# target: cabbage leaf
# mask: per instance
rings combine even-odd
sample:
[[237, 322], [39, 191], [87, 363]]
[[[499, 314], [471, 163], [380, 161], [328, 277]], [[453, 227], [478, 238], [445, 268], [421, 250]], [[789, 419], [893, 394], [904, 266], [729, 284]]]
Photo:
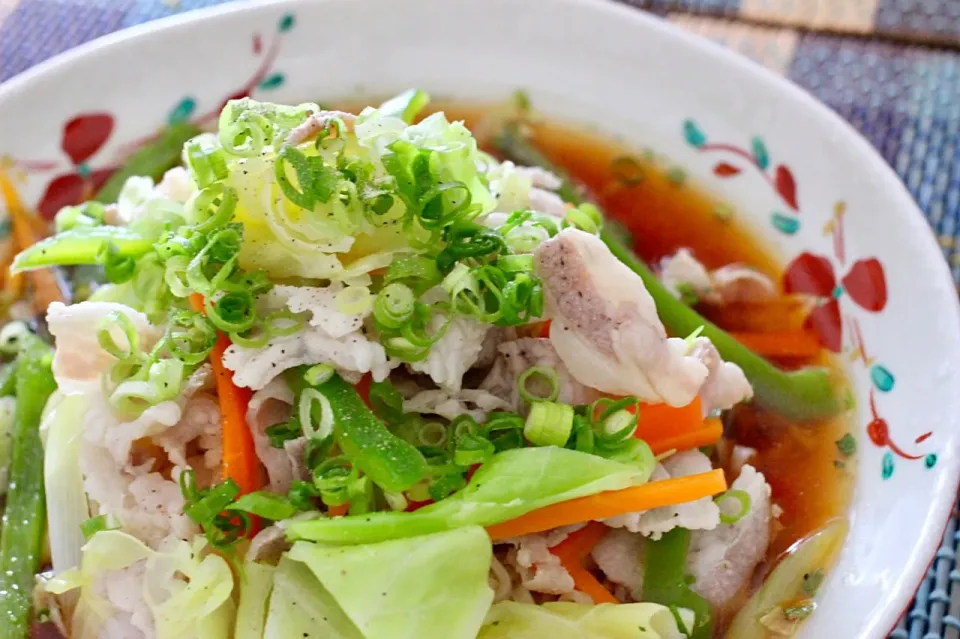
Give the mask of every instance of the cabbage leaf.
[[[673, 612], [665, 606], [648, 603], [588, 605], [564, 602], [553, 602], [537, 605], [506, 601], [493, 606], [477, 639], [541, 639], [545, 637], [552, 639], [681, 639], [687, 636], [679, 630]], [[678, 613], [685, 625], [692, 623], [692, 615], [681, 609]]]
[[[493, 593], [488, 583], [488, 574], [492, 553], [491, 543], [485, 531], [478, 527], [466, 527], [452, 531], [412, 538], [359, 546], [327, 546], [303, 542], [295, 543], [286, 559], [299, 561], [311, 571], [322, 588], [313, 590], [309, 596], [316, 598], [315, 610], [325, 609], [331, 626], [342, 621], [319, 603], [325, 599], [320, 590], [329, 594], [364, 639], [419, 639], [429, 637], [442, 637], [446, 639], [474, 639], [493, 600]], [[350, 639], [355, 636], [340, 629], [339, 633], [309, 635]], [[284, 637], [304, 636], [288, 627]], [[274, 600], [280, 587], [278, 581], [275, 585]], [[297, 591], [302, 598], [305, 583]]]
[[223, 558], [209, 552], [204, 537], [199, 537], [192, 543], [170, 537], [163, 542], [159, 550], [153, 550], [131, 535], [119, 530], [98, 531], [85, 546], [81, 568], [69, 570], [49, 581], [44, 587], [57, 595], [79, 587], [80, 596], [71, 634], [73, 639], [92, 639], [99, 637], [104, 623], [118, 612], [111, 601], [104, 597], [104, 580], [116, 577], [115, 571], [131, 569], [138, 571], [142, 563], [142, 577], [131, 581], [139, 586], [140, 592], [126, 593], [133, 602], [143, 602], [150, 614], [157, 639], [229, 639], [235, 616], [235, 607], [231, 597], [234, 585], [233, 576], [229, 566]]

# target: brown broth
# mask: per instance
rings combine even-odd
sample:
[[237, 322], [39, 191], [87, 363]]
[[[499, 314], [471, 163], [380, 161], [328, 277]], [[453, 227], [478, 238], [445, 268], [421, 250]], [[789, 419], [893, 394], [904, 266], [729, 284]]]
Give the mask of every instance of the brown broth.
[[[784, 263], [739, 220], [734, 209], [696, 186], [676, 167], [656, 152], [636, 151], [578, 128], [551, 122], [538, 124], [533, 128], [534, 144], [592, 191], [606, 212], [622, 222], [631, 232], [637, 253], [651, 264], [682, 247], [690, 248], [699, 260], [712, 269], [735, 262], [752, 266], [779, 281]], [[854, 474], [854, 462], [841, 458], [835, 442], [852, 429], [848, 415], [801, 426], [791, 424], [750, 404], [733, 410], [727, 432], [737, 443], [758, 449], [758, 455], [750, 462], [764, 475], [772, 487], [774, 503], [783, 509], [767, 557], [771, 563], [787, 549], [834, 517], [844, 516], [850, 501]], [[784, 298], [770, 313], [749, 313], [741, 307], [729, 309], [700, 309], [723, 328], [768, 331], [800, 327], [805, 308]], [[463, 119], [469, 128], [479, 123], [486, 109], [443, 103], [432, 105], [432, 109], [445, 111], [449, 119]], [[642, 177], [636, 185], [624, 186], [613, 169], [615, 159], [630, 156]], [[786, 369], [813, 363], [835, 367], [825, 354], [815, 360], [780, 362]]]

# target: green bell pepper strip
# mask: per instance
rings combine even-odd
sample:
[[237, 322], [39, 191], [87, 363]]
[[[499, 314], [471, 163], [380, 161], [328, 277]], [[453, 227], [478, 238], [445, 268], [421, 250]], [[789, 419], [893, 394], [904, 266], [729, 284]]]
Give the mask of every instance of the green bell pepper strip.
[[712, 635], [712, 613], [710, 604], [690, 588], [685, 567], [692, 531], [682, 528], [675, 528], [656, 541], [648, 540], [645, 552], [644, 564], [643, 601], [660, 604], [673, 609], [688, 609], [695, 614], [694, 625], [689, 639], [709, 639]]
[[[702, 327], [701, 335], [710, 339], [724, 360], [737, 364], [744, 372], [754, 389], [755, 401], [763, 407], [791, 419], [803, 421], [829, 417], [839, 412], [841, 405], [832, 387], [829, 370], [817, 367], [809, 367], [790, 372], [780, 370], [742, 344], [671, 294], [663, 285], [649, 267], [626, 246], [616, 233], [605, 226], [600, 237], [620, 261], [640, 276], [656, 305], [660, 319], [668, 330], [676, 335], [688, 335]], [[582, 187], [574, 183], [564, 171], [553, 164], [518, 133], [515, 126], [508, 126], [494, 140], [494, 148], [506, 158], [520, 164], [545, 168], [561, 178], [563, 184], [556, 191], [564, 201], [577, 205], [591, 200]]]
[[316, 386], [309, 386], [304, 378], [305, 368], [294, 369], [288, 378], [295, 393], [299, 396], [306, 387], [314, 388], [328, 400], [334, 419], [333, 433], [336, 443], [355, 466], [384, 490], [392, 492], [403, 492], [427, 476], [429, 467], [424, 457], [416, 447], [390, 432], [381, 420], [374, 415], [354, 387], [335, 374], [328, 380]]
[[6, 508], [0, 532], [0, 636], [9, 639], [26, 639], [29, 635], [33, 585], [42, 558], [45, 521], [45, 507], [43, 461], [44, 454], [39, 434], [41, 416], [48, 399], [56, 388], [51, 368], [53, 355], [52, 349], [34, 336], [25, 336], [16, 364], [16, 393], [17, 399], [12, 434], [12, 450]]
[[104, 203], [115, 203], [126, 180], [132, 176], [150, 176], [155, 182], [161, 179], [166, 171], [181, 164], [181, 154], [185, 143], [201, 133], [200, 129], [190, 123], [176, 123], [167, 128], [158, 138], [142, 147], [126, 160], [122, 166], [106, 181], [95, 196], [95, 200]]
[[61, 233], [43, 240], [27, 248], [14, 258], [10, 272], [15, 273], [59, 265], [98, 265], [104, 246], [112, 246], [115, 256], [121, 258], [129, 257], [138, 258], [153, 249], [155, 240], [122, 226], [104, 226], [89, 228], [79, 228]]

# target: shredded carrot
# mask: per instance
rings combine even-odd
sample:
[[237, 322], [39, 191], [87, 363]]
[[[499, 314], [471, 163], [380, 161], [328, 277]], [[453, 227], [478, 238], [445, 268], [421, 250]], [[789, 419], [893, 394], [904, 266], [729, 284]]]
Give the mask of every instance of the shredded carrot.
[[345, 503], [340, 505], [334, 506], [329, 506], [327, 510], [327, 514], [332, 517], [339, 516], [343, 516], [347, 514], [349, 510], [349, 504]]
[[641, 405], [637, 428], [635, 436], [649, 442], [667, 438], [698, 429], [703, 423], [702, 403], [698, 395], [690, 404], [680, 407], [675, 407], [664, 404], [645, 404]]
[[[43, 238], [43, 234], [39, 232], [37, 224], [22, 202], [12, 182], [6, 172], [0, 168], [0, 190], [12, 224], [14, 238], [15, 252], [28, 248]], [[26, 274], [33, 287], [32, 303], [38, 313], [45, 313], [49, 304], [55, 301], [65, 302], [65, 296], [52, 269], [39, 269]], [[5, 278], [5, 285], [13, 284], [17, 281], [17, 277]], [[15, 286], [22, 286], [18, 281]]]
[[711, 418], [704, 421], [700, 427], [695, 430], [676, 434], [663, 438], [646, 440], [655, 456], [672, 450], [683, 451], [710, 445], [717, 443], [723, 436], [723, 426], [721, 421], [715, 418]]
[[609, 530], [606, 526], [599, 522], [594, 521], [589, 523], [584, 527], [570, 534], [560, 543], [552, 548], [551, 553], [560, 558], [562, 562], [581, 564], [592, 551], [595, 546]]
[[608, 528], [599, 522], [591, 522], [583, 528], [572, 533], [561, 543], [550, 549], [550, 552], [559, 558], [563, 566], [573, 579], [576, 589], [588, 595], [593, 599], [595, 604], [606, 603], [619, 603], [614, 596], [584, 567], [583, 562], [603, 536], [608, 532]]
[[513, 520], [491, 526], [487, 530], [492, 540], [497, 541], [540, 532], [567, 525], [603, 519], [621, 514], [688, 502], [723, 492], [728, 487], [722, 470], [716, 469], [709, 472], [657, 481], [616, 491], [610, 491], [554, 504], [526, 514]]
[[772, 332], [734, 332], [730, 335], [749, 349], [762, 356], [776, 358], [807, 358], [816, 356], [821, 351], [821, 344], [816, 335], [809, 331], [800, 330], [798, 331]]
[[[253, 492], [261, 487], [260, 463], [256, 455], [251, 431], [246, 421], [247, 408], [252, 394], [251, 389], [234, 385], [232, 372], [225, 368], [222, 361], [224, 352], [231, 343], [227, 336], [218, 331], [218, 338], [209, 358], [215, 374], [218, 395], [221, 412], [222, 452], [221, 474], [223, 479], [230, 478], [236, 482], [242, 494]], [[191, 306], [198, 312], [203, 312], [203, 297], [197, 293], [190, 296]]]
[[574, 566], [566, 569], [574, 581], [575, 588], [591, 597], [595, 604], [612, 603], [616, 604], [620, 602], [597, 580], [595, 576], [582, 566]]

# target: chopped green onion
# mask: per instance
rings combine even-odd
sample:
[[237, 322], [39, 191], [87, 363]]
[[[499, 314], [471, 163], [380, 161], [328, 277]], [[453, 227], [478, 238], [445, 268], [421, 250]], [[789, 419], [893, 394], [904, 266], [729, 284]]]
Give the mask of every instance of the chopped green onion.
[[[742, 490], [736, 489], [732, 489], [716, 497], [713, 501], [717, 504], [720, 511], [720, 522], [726, 524], [735, 524], [745, 517], [750, 512], [752, 500], [749, 494]], [[729, 500], [735, 500], [739, 505], [739, 510], [732, 514], [724, 512], [723, 503]]]
[[588, 202], [584, 202], [575, 207], [569, 209], [564, 218], [564, 225], [577, 228], [585, 232], [595, 235], [599, 234], [602, 227], [602, 217], [596, 206]]
[[[553, 402], [558, 398], [560, 390], [559, 378], [555, 369], [547, 366], [531, 366], [524, 371], [517, 379], [517, 389], [520, 396], [523, 400], [529, 403], [533, 403], [539, 401], [548, 401]], [[548, 387], [548, 391], [544, 394], [536, 394], [529, 389], [528, 382], [532, 378], [544, 382]]]
[[136, 261], [132, 255], [122, 255], [117, 247], [111, 242], [107, 242], [101, 245], [96, 258], [96, 262], [103, 267], [103, 271], [106, 279], [112, 283], [117, 284], [126, 282], [133, 278], [136, 268]]
[[[126, 314], [118, 311], [112, 311], [101, 320], [97, 330], [97, 337], [100, 347], [106, 352], [119, 360], [126, 360], [137, 355], [139, 351], [139, 338], [137, 330], [132, 321]], [[111, 330], [117, 328], [122, 332], [125, 342], [122, 346], [117, 343]]]
[[185, 212], [189, 221], [197, 233], [208, 233], [222, 227], [231, 221], [239, 199], [237, 190], [220, 182], [216, 182], [207, 186], [192, 196], [185, 206]]
[[498, 258], [496, 263], [497, 267], [506, 273], [521, 273], [534, 271], [534, 259], [533, 255], [525, 254], [527, 255], [505, 255]]
[[[329, 401], [324, 395], [314, 388], [305, 388], [301, 394], [298, 404], [298, 416], [305, 436], [311, 438], [324, 439], [333, 433], [333, 415]], [[314, 427], [315, 415], [313, 408], [315, 402], [319, 404], [319, 423]], [[310, 369], [304, 374], [305, 379], [310, 373]], [[332, 373], [325, 378], [324, 382], [332, 377]]]
[[468, 187], [463, 182], [455, 181], [437, 185], [424, 192], [419, 201], [419, 213], [418, 220], [423, 229], [430, 230], [437, 229], [448, 226], [469, 214], [472, 199], [472, 195]]
[[254, 349], [262, 348], [268, 344], [270, 337], [261, 325], [256, 325], [241, 333], [230, 333], [229, 336], [232, 343], [240, 347]]
[[[139, 416], [147, 407], [175, 398], [179, 394], [184, 374], [184, 362], [179, 359], [171, 358], [152, 362], [147, 366], [141, 366], [136, 376], [120, 383], [110, 396], [110, 403], [122, 414], [129, 416]], [[120, 365], [127, 363], [121, 360]]]
[[249, 291], [233, 291], [225, 294], [214, 301], [209, 297], [204, 297], [204, 307], [208, 318], [219, 329], [228, 333], [241, 333], [252, 327], [256, 321], [255, 299]]
[[210, 185], [219, 182], [228, 176], [228, 170], [223, 150], [209, 144], [209, 140], [201, 136], [187, 143], [184, 147], [184, 151], [186, 158], [186, 163], [196, 183], [200, 189], [204, 189]]
[[371, 308], [373, 301], [369, 288], [362, 286], [348, 286], [335, 295], [335, 305], [337, 310], [342, 313], [348, 315], [363, 315]]
[[316, 386], [324, 383], [332, 377], [335, 372], [334, 368], [328, 364], [317, 364], [308, 369], [304, 374], [304, 378], [307, 384], [312, 386]]
[[280, 521], [292, 517], [297, 511], [296, 507], [292, 505], [288, 499], [278, 495], [262, 491], [258, 491], [244, 495], [225, 508], [230, 511], [242, 511], [272, 521]]
[[490, 459], [495, 453], [495, 448], [492, 442], [478, 435], [468, 433], [458, 438], [457, 445], [454, 454], [454, 463], [458, 466], [467, 467], [484, 463]]
[[[233, 502], [240, 493], [240, 489], [232, 479], [228, 479], [223, 482], [201, 493], [194, 489], [194, 499], [184, 508], [184, 512], [192, 521], [201, 526], [209, 525]], [[183, 489], [184, 481], [181, 475], [181, 488]], [[193, 471], [184, 471], [184, 475]]]
[[[309, 157], [294, 147], [285, 144], [278, 154], [275, 163], [275, 176], [277, 183], [286, 198], [301, 208], [311, 210], [319, 203], [326, 203], [332, 197], [341, 178], [339, 172], [334, 168], [326, 165], [321, 157]], [[294, 170], [299, 189], [288, 179], [287, 164]]]
[[622, 409], [615, 412], [604, 419], [602, 425], [604, 433], [618, 441], [622, 441], [633, 436], [638, 423], [638, 416], [629, 410]]
[[109, 530], [114, 530], [120, 528], [119, 523], [113, 516], [106, 514], [102, 514], [97, 516], [89, 518], [81, 524], [81, 531], [85, 540], [89, 540], [98, 532]]
[[385, 284], [401, 280], [412, 280], [409, 284], [416, 291], [422, 292], [436, 285], [443, 279], [435, 261], [422, 255], [401, 256], [392, 262], [384, 278]]
[[305, 324], [305, 320], [302, 316], [287, 310], [281, 310], [270, 313], [264, 320], [264, 331], [268, 337], [283, 337], [292, 335], [302, 330]]
[[167, 323], [167, 329], [165, 340], [171, 355], [181, 360], [190, 367], [206, 360], [217, 339], [217, 331], [206, 317], [201, 314], [190, 311], [177, 311], [171, 315]]
[[849, 457], [856, 453], [856, 440], [854, 436], [849, 433], [845, 433], [840, 439], [835, 442], [837, 448], [842, 456]]
[[449, 430], [453, 433], [454, 441], [459, 442], [460, 438], [472, 434], [478, 434], [482, 430], [480, 426], [472, 416], [468, 414], [463, 414], [456, 417], [449, 425]]
[[504, 247], [503, 238], [497, 232], [470, 221], [458, 221], [445, 228], [444, 237], [447, 244], [437, 257], [437, 265], [441, 272], [447, 271], [459, 260], [470, 258], [478, 258], [498, 252]]
[[417, 439], [421, 445], [441, 447], [446, 443], [448, 434], [445, 426], [438, 422], [434, 422], [424, 421], [417, 432]]
[[532, 404], [524, 428], [524, 436], [532, 443], [538, 446], [554, 446], [563, 447], [569, 438], [573, 428], [574, 408], [567, 404], [543, 401], [539, 401]]
[[393, 282], [384, 287], [377, 295], [373, 312], [375, 320], [381, 325], [389, 329], [398, 329], [413, 316], [416, 300], [413, 291], [407, 286], [397, 282]]
[[265, 433], [269, 439], [271, 447], [283, 450], [285, 442], [294, 440], [304, 435], [298, 419], [293, 418], [288, 421], [265, 428]]
[[358, 475], [347, 457], [342, 455], [326, 460], [314, 470], [313, 482], [319, 493], [322, 501], [328, 506], [340, 506], [348, 501], [347, 490], [351, 481], [356, 479]]

